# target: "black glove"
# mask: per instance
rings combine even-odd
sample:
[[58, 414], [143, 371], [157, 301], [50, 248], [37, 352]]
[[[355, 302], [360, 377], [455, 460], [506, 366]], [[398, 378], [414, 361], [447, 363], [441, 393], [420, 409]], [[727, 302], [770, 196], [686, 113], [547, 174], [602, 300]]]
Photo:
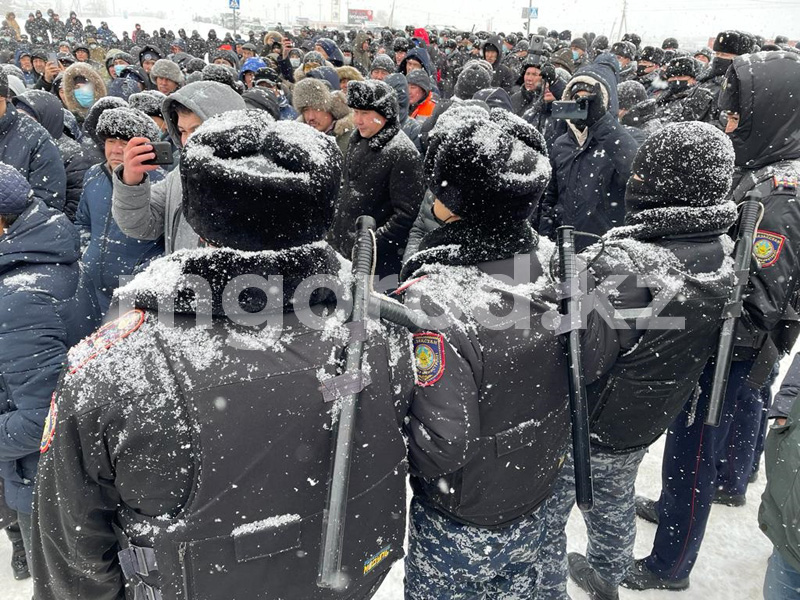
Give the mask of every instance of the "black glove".
[[585, 122], [588, 127], [591, 127], [599, 121], [607, 112], [607, 108], [605, 105], [601, 91], [600, 84], [595, 84], [595, 90], [593, 94], [587, 97], [588, 99], [588, 113]]
[[555, 67], [551, 63], [547, 63], [541, 66], [540, 72], [542, 77], [544, 81], [551, 85], [556, 82], [558, 78], [557, 76]]

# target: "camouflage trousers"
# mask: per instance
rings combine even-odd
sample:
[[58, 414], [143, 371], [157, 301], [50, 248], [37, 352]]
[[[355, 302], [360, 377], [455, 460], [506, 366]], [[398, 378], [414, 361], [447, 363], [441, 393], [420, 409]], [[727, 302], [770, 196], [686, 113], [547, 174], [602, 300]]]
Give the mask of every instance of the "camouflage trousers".
[[[593, 510], [582, 514], [586, 525], [588, 540], [586, 555], [589, 563], [604, 580], [617, 585], [624, 579], [632, 562], [636, 530], [634, 499], [637, 471], [647, 450], [640, 450], [626, 454], [612, 454], [603, 452], [593, 447], [591, 451], [594, 500]], [[571, 452], [560, 473], [551, 496], [546, 503], [546, 536], [544, 545], [540, 554], [538, 567], [541, 575], [537, 588], [536, 600], [568, 600], [567, 589], [568, 566], [566, 546], [566, 525], [575, 502], [575, 487], [574, 464]]]
[[520, 522], [502, 529], [489, 529], [459, 523], [414, 499], [411, 505], [409, 528], [408, 553], [405, 563], [405, 600], [530, 600], [534, 596], [537, 577], [536, 565], [538, 552], [544, 539], [544, 511], [542, 507]]

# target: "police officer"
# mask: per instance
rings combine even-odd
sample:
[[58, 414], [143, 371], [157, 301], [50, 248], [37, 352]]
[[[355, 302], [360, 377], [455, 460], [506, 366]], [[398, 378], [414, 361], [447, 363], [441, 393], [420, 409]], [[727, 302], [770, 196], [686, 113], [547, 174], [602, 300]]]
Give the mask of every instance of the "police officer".
[[[738, 442], [740, 450], [751, 456], [760, 423], [761, 399], [759, 389], [780, 354], [793, 346], [792, 324], [797, 312], [797, 284], [800, 279], [800, 209], [798, 203], [800, 141], [795, 134], [800, 126], [800, 116], [790, 100], [800, 95], [800, 56], [787, 52], [769, 52], [734, 59], [720, 97], [720, 107], [727, 112], [727, 130], [736, 154], [732, 199], [739, 203], [752, 189], [761, 193], [764, 213], [755, 238], [753, 253], [759, 268], [752, 270], [744, 303], [745, 316], [739, 320], [735, 352], [724, 400], [719, 427], [704, 426], [713, 373], [708, 367], [700, 380], [701, 393], [695, 409], [690, 402], [670, 427], [662, 467], [662, 494], [656, 505], [641, 503], [636, 512], [659, 522], [651, 555], [636, 561], [623, 586], [635, 589], [686, 589], [689, 585], [689, 577], [698, 555], [715, 490], [718, 468], [728, 451], [728, 433], [739, 411], [750, 415], [751, 431]], [[754, 372], [764, 373], [761, 382], [752, 382]]]
[[[594, 508], [583, 514], [589, 538], [586, 555], [566, 552], [566, 525], [575, 502], [574, 469], [570, 459], [561, 473], [547, 507], [547, 536], [541, 560], [542, 577], [536, 600], [566, 600], [567, 572], [595, 600], [617, 600], [619, 585], [632, 563], [635, 535], [634, 486], [639, 466], [649, 446], [660, 437], [691, 395], [709, 357], [716, 348], [717, 331], [733, 279], [728, 247], [722, 236], [736, 219], [736, 206], [728, 199], [734, 163], [733, 147], [724, 134], [708, 124], [683, 123], [668, 125], [650, 137], [636, 153], [625, 198], [626, 210], [625, 225], [604, 235], [604, 252], [590, 267], [599, 285], [594, 294], [598, 302], [614, 303], [614, 317], [626, 320], [619, 325], [620, 352], [612, 369], [587, 389], [591, 425]], [[597, 246], [586, 252], [594, 257]]]
[[707, 90], [711, 93], [714, 102], [710, 121], [723, 130], [725, 124], [720, 121], [721, 109], [718, 101], [727, 70], [737, 56], [748, 54], [755, 51], [755, 39], [749, 34], [734, 30], [728, 30], [719, 33], [715, 38], [712, 49], [714, 54], [710, 64], [699, 79], [699, 87]]
[[331, 221], [341, 172], [341, 155], [333, 139], [295, 122], [275, 122], [263, 111], [236, 111], [207, 120], [192, 136], [182, 155], [184, 210], [188, 221], [210, 247], [161, 258], [116, 296], [120, 304], [134, 307], [71, 351], [68, 367], [53, 401], [43, 444], [41, 480], [36, 501], [34, 592], [40, 599], [90, 598], [100, 600], [128, 597], [143, 598], [310, 599], [369, 598], [394, 560], [401, 556], [405, 518], [405, 448], [400, 428], [411, 389], [410, 361], [398, 360], [409, 341], [394, 350], [379, 328], [366, 331], [364, 373], [355, 380], [365, 386], [357, 420], [343, 555], [349, 585], [345, 593], [315, 586], [332, 441], [331, 428], [338, 414], [345, 329], [339, 319], [317, 321], [333, 310], [333, 292], [341, 296], [340, 272], [348, 264], [322, 240]]
[[[413, 335], [417, 383], [406, 427], [414, 494], [411, 508], [405, 599], [532, 598], [536, 584], [536, 560], [544, 530], [543, 508], [564, 457], [563, 449], [569, 434], [566, 354], [560, 337], [544, 326], [542, 317], [555, 297], [547, 283], [548, 259], [527, 219], [550, 178], [544, 140], [533, 127], [502, 109], [487, 111], [478, 105], [455, 105], [442, 114], [433, 132], [425, 164], [426, 181], [435, 197], [433, 215], [443, 226], [427, 234], [402, 269], [406, 302], [422, 308], [428, 315], [438, 315], [436, 330]], [[616, 338], [591, 329], [587, 361], [593, 374], [616, 352]]]

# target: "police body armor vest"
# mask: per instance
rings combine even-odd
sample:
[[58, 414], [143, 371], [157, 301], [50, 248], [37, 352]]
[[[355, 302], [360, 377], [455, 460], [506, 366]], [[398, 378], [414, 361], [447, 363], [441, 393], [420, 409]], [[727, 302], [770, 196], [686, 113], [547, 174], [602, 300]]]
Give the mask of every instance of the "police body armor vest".
[[[130, 531], [149, 532], [143, 545], [153, 545], [158, 574], [144, 581], [155, 581], [156, 596], [144, 585], [137, 586], [147, 591], [135, 597], [196, 600], [335, 600], [368, 598], [397, 558], [402, 557], [406, 518], [406, 453], [389, 381], [387, 342], [374, 337], [364, 345], [373, 362], [372, 381], [360, 395], [343, 544], [343, 566], [350, 584], [345, 592], [319, 588], [316, 582], [333, 442], [331, 411], [334, 403], [324, 401], [318, 371], [331, 371], [330, 356], [342, 356], [341, 342], [323, 339], [320, 333], [304, 328], [293, 314], [285, 314], [285, 324], [298, 333], [284, 348], [250, 350], [228, 343], [223, 363], [201, 372], [162, 339], [162, 347], [170, 348], [168, 359], [181, 388], [192, 421], [195, 477], [190, 497], [182, 512], [173, 519], [148, 518], [130, 511], [120, 512], [120, 525], [135, 544], [140, 542]], [[176, 327], [187, 327], [186, 320], [176, 319]]]
[[[650, 446], [662, 435], [691, 397], [708, 360], [716, 351], [723, 310], [733, 283], [733, 269], [725, 270], [713, 279], [707, 273], [698, 275], [687, 268], [671, 269], [665, 281], [682, 281], [673, 288], [648, 283], [654, 301], [649, 309], [631, 311], [629, 325], [635, 327], [635, 319], [640, 317], [654, 326], [654, 319], [684, 318], [684, 327], [665, 329], [651, 328], [645, 329], [633, 350], [619, 356], [609, 374], [588, 387], [591, 441], [610, 453], [625, 453]], [[684, 267], [695, 258], [703, 243], [689, 243], [673, 250]], [[637, 267], [637, 272], [645, 274], [652, 270], [632, 251], [628, 256]], [[660, 294], [666, 293], [673, 296], [665, 306], [651, 314]]]
[[[480, 426], [478, 448], [469, 463], [456, 472], [434, 480], [412, 478], [412, 486], [439, 510], [459, 522], [490, 528], [507, 526], [528, 516], [548, 498], [562, 464], [569, 435], [569, 396], [566, 346], [562, 337], [542, 325], [542, 315], [551, 312], [558, 301], [554, 289], [548, 288], [529, 299], [530, 313], [529, 330], [514, 326], [513, 297], [506, 291], [498, 289], [501, 300], [491, 307], [494, 315], [509, 315], [510, 326], [497, 325], [497, 329], [479, 327], [476, 334], [481, 349], [483, 377], [480, 398]], [[513, 258], [477, 265], [483, 272], [512, 275]], [[530, 279], [516, 283], [536, 282], [544, 272], [536, 253], [530, 253]]]

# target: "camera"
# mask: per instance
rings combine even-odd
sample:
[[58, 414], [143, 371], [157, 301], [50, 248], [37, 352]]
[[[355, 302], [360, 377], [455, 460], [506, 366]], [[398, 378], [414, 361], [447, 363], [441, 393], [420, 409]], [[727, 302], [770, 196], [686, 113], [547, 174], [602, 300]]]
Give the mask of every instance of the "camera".
[[541, 52], [544, 50], [544, 46], [545, 38], [539, 35], [532, 35], [530, 41], [529, 48], [529, 52]]

